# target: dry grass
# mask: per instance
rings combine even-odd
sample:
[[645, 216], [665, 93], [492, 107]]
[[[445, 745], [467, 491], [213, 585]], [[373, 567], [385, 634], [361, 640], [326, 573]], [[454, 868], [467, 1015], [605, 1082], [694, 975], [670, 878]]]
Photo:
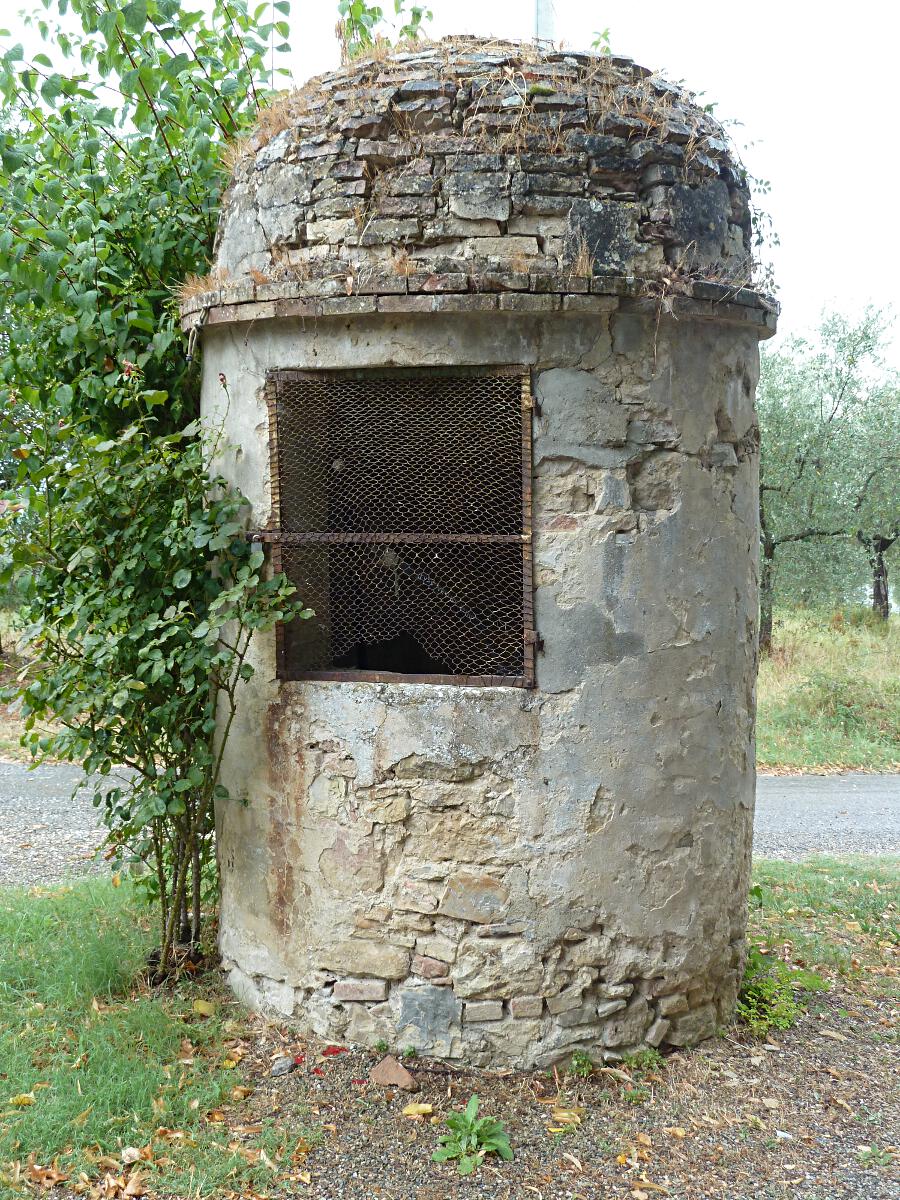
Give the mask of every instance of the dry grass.
[[229, 177], [233, 175], [242, 161], [251, 154], [252, 135], [242, 135], [230, 139], [222, 144], [221, 151], [221, 162]]
[[575, 251], [571, 266], [572, 273], [577, 276], [590, 277], [593, 272], [593, 256], [586, 236], [582, 231], [575, 244]]
[[[32, 757], [29, 751], [19, 743], [26, 732], [25, 722], [19, 713], [17, 704], [0, 702], [0, 762], [32, 762]], [[27, 677], [30, 665], [29, 660], [12, 651], [5, 649], [0, 662], [0, 690], [17, 685], [23, 677]], [[4, 618], [3, 643], [6, 648], [10, 643], [11, 637], [7, 621]], [[45, 725], [39, 731], [43, 733], [52, 733], [55, 728], [51, 725]]]
[[778, 614], [772, 656], [761, 661], [758, 690], [758, 761], [762, 767], [790, 767], [797, 770], [860, 769], [888, 771], [900, 769], [900, 618], [893, 616], [886, 625], [863, 610], [846, 610], [831, 616], [807, 612]]
[[192, 273], [177, 286], [176, 295], [181, 306], [185, 305], [199, 296], [218, 289], [226, 285], [228, 281], [228, 272], [222, 268], [217, 268], [207, 274], [202, 276]]

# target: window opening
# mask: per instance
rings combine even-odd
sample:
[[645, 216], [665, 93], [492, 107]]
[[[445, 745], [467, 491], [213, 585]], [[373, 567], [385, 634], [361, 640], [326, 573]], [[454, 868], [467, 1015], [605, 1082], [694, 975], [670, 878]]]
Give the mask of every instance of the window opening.
[[336, 372], [280, 370], [269, 375], [268, 393], [275, 528], [259, 534], [274, 542], [275, 567], [286, 573], [317, 617], [281, 626], [277, 635], [280, 678], [395, 678], [530, 686], [533, 682], [531, 567], [531, 400], [528, 376], [508, 368], [494, 371], [441, 370]]

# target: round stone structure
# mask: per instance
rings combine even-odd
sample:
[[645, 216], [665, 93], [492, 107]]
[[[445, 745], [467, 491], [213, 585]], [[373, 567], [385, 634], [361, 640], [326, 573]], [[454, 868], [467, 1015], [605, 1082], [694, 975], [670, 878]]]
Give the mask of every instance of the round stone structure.
[[222, 209], [213, 275], [184, 293], [183, 325], [202, 341], [204, 418], [225, 428], [217, 465], [250, 499], [249, 524], [318, 615], [257, 639], [222, 772], [231, 797], [218, 805], [222, 962], [240, 996], [332, 1040], [403, 1047], [469, 1062], [543, 1067], [580, 1049], [609, 1060], [637, 1047], [694, 1044], [730, 1015], [742, 967], [753, 814], [757, 580], [757, 342], [775, 331], [775, 306], [751, 286], [748, 188], [718, 125], [686, 93], [628, 60], [461, 38], [352, 63], [275, 102], [240, 155]]

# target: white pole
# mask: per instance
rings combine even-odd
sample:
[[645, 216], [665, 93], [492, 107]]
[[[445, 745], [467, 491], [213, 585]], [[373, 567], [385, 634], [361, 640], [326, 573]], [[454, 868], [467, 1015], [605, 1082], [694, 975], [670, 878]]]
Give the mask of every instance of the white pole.
[[554, 21], [553, 0], [535, 0], [535, 39], [545, 41], [552, 41], [554, 37]]

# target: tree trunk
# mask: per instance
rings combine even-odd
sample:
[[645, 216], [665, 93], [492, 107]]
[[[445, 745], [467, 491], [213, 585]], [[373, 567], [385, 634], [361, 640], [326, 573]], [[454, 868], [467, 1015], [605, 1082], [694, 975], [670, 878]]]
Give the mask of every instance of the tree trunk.
[[192, 929], [191, 942], [194, 949], [199, 945], [201, 933], [201, 858], [199, 838], [195, 837], [192, 852]]
[[763, 542], [760, 581], [760, 614], [759, 643], [760, 653], [769, 656], [772, 650], [775, 567], [775, 556], [776, 544], [770, 539], [766, 538]]
[[873, 591], [872, 608], [884, 621], [888, 621], [890, 610], [888, 575], [887, 566], [884, 555], [884, 539], [875, 539], [870, 561], [873, 572]]

